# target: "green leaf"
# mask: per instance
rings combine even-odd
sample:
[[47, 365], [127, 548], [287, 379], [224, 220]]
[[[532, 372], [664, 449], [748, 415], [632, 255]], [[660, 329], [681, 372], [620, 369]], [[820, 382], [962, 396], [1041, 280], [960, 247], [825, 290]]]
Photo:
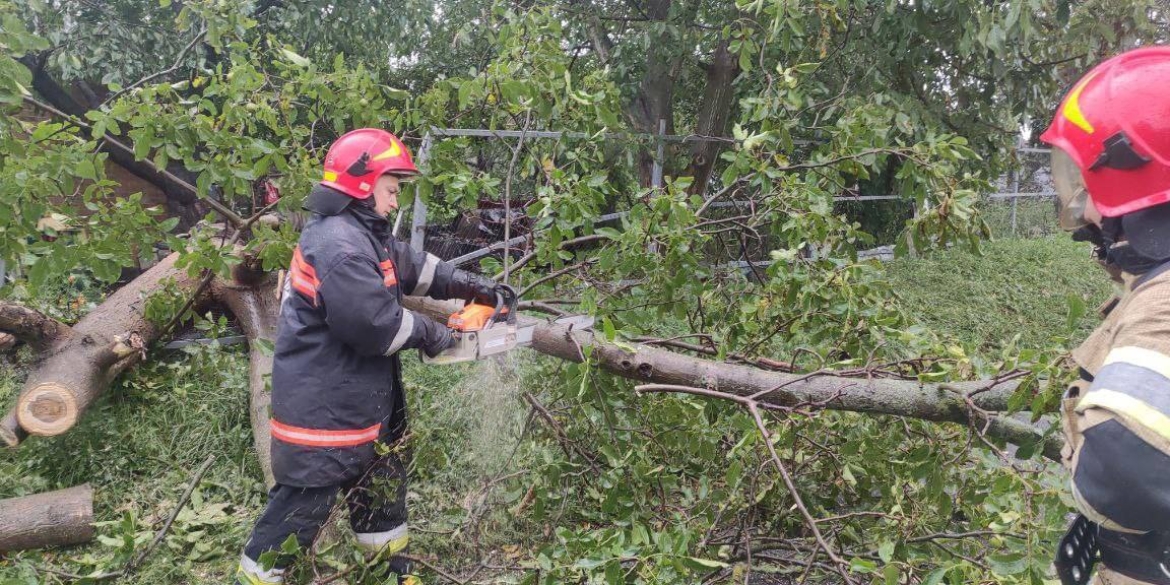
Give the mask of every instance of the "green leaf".
[[701, 568], [723, 568], [729, 566], [727, 563], [720, 561], [695, 557], [688, 557], [687, 561], [699, 566]]
[[1069, 294], [1067, 297], [1068, 312], [1067, 321], [1067, 329], [1071, 332], [1075, 330], [1081, 319], [1085, 315], [1086, 309], [1085, 303], [1079, 295], [1073, 294]]
[[311, 61], [308, 59], [291, 50], [282, 48], [280, 51], [284, 58], [298, 67], [307, 68], [311, 66]]
[[846, 464], [842, 466], [842, 478], [845, 482], [851, 486], [857, 486], [857, 481], [849, 465]]
[[920, 585], [939, 585], [945, 577], [950, 567], [940, 568], [933, 571], [926, 576]]
[[595, 559], [579, 559], [574, 565], [575, 567], [587, 570], [591, 570], [603, 565], [608, 561]]
[[862, 558], [853, 558], [850, 563], [850, 571], [865, 574], [872, 573], [877, 569], [877, 565], [874, 561]]
[[993, 555], [988, 557], [989, 565], [994, 573], [1005, 576], [1018, 574], [1026, 570], [1028, 566], [1028, 560], [1025, 555], [1018, 553], [1013, 553], [1009, 554]]
[[594, 230], [598, 234], [606, 237], [613, 240], [620, 240], [622, 236], [621, 232], [613, 228], [607, 227], [599, 227]]
[[297, 554], [300, 548], [295, 534], [290, 534], [282, 543], [280, 549], [281, 553], [285, 555], [293, 555]]
[[886, 585], [898, 585], [901, 574], [901, 571], [899, 566], [895, 564], [887, 564], [883, 570], [884, 578]]
[[896, 546], [896, 542], [890, 540], [886, 540], [879, 545], [878, 552], [879, 558], [885, 563], [891, 563]]

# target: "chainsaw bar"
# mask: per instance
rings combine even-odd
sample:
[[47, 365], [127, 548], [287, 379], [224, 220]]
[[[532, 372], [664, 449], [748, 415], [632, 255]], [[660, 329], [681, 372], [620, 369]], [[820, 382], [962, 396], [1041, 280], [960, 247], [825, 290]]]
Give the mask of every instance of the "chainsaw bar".
[[[571, 315], [556, 319], [550, 324], [570, 327], [571, 330], [587, 330], [592, 328], [594, 324], [594, 318], [589, 315]], [[538, 322], [531, 322], [517, 329], [516, 341], [517, 345], [529, 345], [532, 341], [533, 333]]]
[[[504, 322], [498, 322], [477, 331], [453, 332], [455, 345], [432, 358], [422, 354], [423, 363], [443, 365], [478, 360], [509, 351], [517, 347], [531, 345], [534, 329], [542, 322], [525, 320], [523, 324], [517, 325]], [[552, 325], [566, 326], [576, 330], [586, 330], [594, 325], [594, 317], [587, 315], [572, 315], [553, 320]]]

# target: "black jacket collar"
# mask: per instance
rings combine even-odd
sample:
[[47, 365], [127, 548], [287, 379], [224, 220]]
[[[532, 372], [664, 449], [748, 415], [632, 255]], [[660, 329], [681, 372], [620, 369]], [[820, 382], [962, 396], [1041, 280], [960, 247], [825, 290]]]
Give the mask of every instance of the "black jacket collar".
[[390, 225], [386, 218], [377, 214], [373, 209], [364, 205], [353, 198], [332, 188], [318, 184], [311, 191], [302, 205], [305, 209], [319, 215], [326, 216], [346, 215], [354, 218], [359, 225], [383, 239], [389, 235]]

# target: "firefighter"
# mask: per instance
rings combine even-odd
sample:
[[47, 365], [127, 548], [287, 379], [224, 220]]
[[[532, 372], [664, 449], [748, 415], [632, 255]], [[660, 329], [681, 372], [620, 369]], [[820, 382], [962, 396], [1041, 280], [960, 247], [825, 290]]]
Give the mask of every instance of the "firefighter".
[[401, 445], [406, 427], [406, 408], [399, 352], [415, 347], [433, 357], [454, 342], [446, 326], [402, 307], [403, 295], [494, 303], [502, 288], [490, 279], [454, 268], [433, 255], [415, 251], [393, 237], [385, 214], [398, 207], [396, 198], [401, 182], [419, 174], [406, 147], [395, 135], [380, 129], [358, 129], [338, 138], [326, 155], [323, 180], [309, 194], [303, 206], [312, 214], [302, 230], [283, 289], [272, 376], [272, 465], [276, 483], [244, 549], [236, 575], [240, 585], [278, 585], [291, 558], [281, 557], [273, 567], [260, 563], [263, 553], [280, 550], [283, 542], [293, 534], [302, 550], [310, 546], [341, 493], [347, 506], [357, 544], [398, 576], [399, 583], [413, 583], [410, 563], [401, 556], [409, 543], [406, 503], [406, 476]]
[[1060, 544], [1055, 565], [1064, 584], [1088, 584], [1095, 562], [1101, 562], [1095, 581], [1101, 584], [1170, 584], [1168, 549], [1170, 533], [1170, 89], [1170, 46], [1131, 50], [1096, 66], [1073, 86], [1041, 139], [1052, 147], [1052, 162], [1061, 226], [1098, 245], [1102, 262], [1123, 284], [1124, 292], [1103, 322], [1071, 355], [1080, 369], [1080, 380], [1067, 390], [1062, 406], [1062, 424], [1066, 441], [1062, 461], [1071, 473], [1071, 493], [1080, 514]]

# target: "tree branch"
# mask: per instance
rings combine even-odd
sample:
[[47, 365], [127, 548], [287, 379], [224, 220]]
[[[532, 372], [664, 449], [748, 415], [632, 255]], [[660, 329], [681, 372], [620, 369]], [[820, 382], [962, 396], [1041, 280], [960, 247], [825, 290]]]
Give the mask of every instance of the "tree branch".
[[[581, 347], [592, 347], [590, 363], [621, 377], [651, 383], [699, 386], [734, 395], [751, 397], [761, 404], [783, 408], [806, 404], [815, 404], [827, 409], [902, 416], [926, 420], [967, 424], [973, 420], [968, 401], [987, 413], [1007, 410], [1007, 402], [1020, 383], [1018, 379], [983, 380], [942, 384], [881, 377], [876, 370], [859, 370], [847, 372], [821, 372], [799, 375], [693, 357], [643, 345], [612, 344], [590, 331], [574, 330], [555, 323], [537, 322], [533, 331], [532, 350], [576, 363], [582, 363]], [[450, 307], [445, 303], [409, 296], [403, 301], [407, 308], [438, 319], [450, 315]], [[1019, 424], [1005, 423], [1008, 428], [1021, 430], [1027, 424], [1015, 421]], [[521, 317], [521, 324], [531, 323], [531, 318]], [[1032, 432], [1032, 440], [1038, 440], [1041, 434]]]
[[27, 343], [39, 352], [45, 351], [58, 341], [68, 338], [73, 333], [70, 327], [35, 310], [7, 301], [0, 301], [0, 331], [6, 332]]
[[[577, 245], [608, 239], [608, 236], [597, 234], [592, 234], [563, 241], [558, 247], [558, 249], [565, 249]], [[536, 252], [533, 251], [520, 258], [510, 267], [510, 271], [514, 271], [525, 265], [536, 257]], [[502, 272], [492, 278], [498, 281], [506, 274]]]
[[141, 79], [113, 94], [97, 107], [101, 108], [113, 102], [118, 98], [133, 90], [154, 80], [170, 74], [179, 69], [187, 55], [195, 46], [198, 42], [204, 38], [207, 32], [207, 28], [203, 28], [188, 44], [179, 54], [171, 67], [163, 71], [157, 72]]
[[[140, 160], [134, 159], [138, 165], [142, 166], [198, 199], [204, 202], [223, 217], [233, 226], [240, 227], [245, 224], [245, 220], [223, 204], [209, 197], [199, 198], [196, 187], [167, 170], [159, 168], [151, 160]], [[87, 132], [92, 132], [92, 126], [77, 118], [52, 106], [39, 101], [29, 96], [24, 96], [24, 101], [32, 106], [51, 113], [64, 119]], [[133, 149], [108, 133], [102, 136], [90, 136], [95, 139], [103, 139], [108, 146], [133, 159], [135, 155]]]
[[681, 392], [713, 397], [733, 401], [748, 409], [754, 419], [757, 428], [769, 453], [773, 463], [794, 500], [794, 505], [800, 512], [817, 543], [834, 564], [836, 571], [848, 585], [855, 583], [849, 574], [849, 566], [835, 551], [820, 532], [818, 524], [806, 507], [787, 468], [779, 457], [771, 440], [771, 435], [759, 411], [757, 402], [754, 397], [745, 397], [693, 387], [674, 385], [650, 384], [635, 387], [635, 392]]

